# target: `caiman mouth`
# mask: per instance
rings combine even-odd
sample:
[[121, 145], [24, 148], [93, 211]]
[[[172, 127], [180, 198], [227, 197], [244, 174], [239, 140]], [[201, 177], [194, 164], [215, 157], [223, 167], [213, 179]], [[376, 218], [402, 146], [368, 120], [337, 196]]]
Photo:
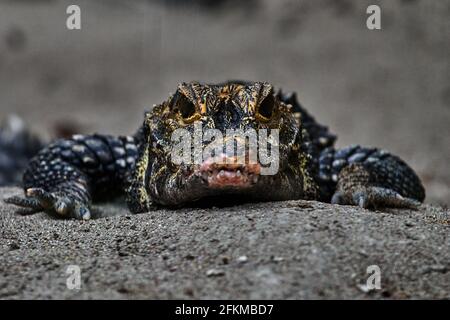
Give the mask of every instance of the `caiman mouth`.
[[247, 188], [257, 183], [260, 175], [261, 166], [257, 163], [250, 163], [242, 164], [236, 163], [237, 161], [236, 157], [227, 157], [223, 155], [218, 157], [208, 159], [201, 164], [200, 169], [201, 178], [208, 184], [208, 187], [221, 189], [226, 188], [232, 188], [236, 187], [241, 188]]

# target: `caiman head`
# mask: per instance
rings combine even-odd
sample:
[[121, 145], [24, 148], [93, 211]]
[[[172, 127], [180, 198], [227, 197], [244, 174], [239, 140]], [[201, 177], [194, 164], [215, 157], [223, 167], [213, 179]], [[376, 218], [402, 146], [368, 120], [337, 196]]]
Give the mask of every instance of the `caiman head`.
[[293, 112], [291, 106], [281, 101], [270, 83], [262, 82], [248, 82], [231, 81], [226, 83], [214, 85], [202, 84], [195, 82], [180, 84], [174, 94], [166, 101], [154, 107], [152, 111], [147, 113], [144, 125], [144, 133], [147, 139], [145, 148], [146, 154], [145, 187], [148, 195], [152, 202], [164, 205], [179, 205], [202, 199], [217, 199], [259, 201], [281, 200], [305, 198], [316, 190], [308, 168], [309, 157], [304, 148], [305, 132], [302, 133], [301, 117]]

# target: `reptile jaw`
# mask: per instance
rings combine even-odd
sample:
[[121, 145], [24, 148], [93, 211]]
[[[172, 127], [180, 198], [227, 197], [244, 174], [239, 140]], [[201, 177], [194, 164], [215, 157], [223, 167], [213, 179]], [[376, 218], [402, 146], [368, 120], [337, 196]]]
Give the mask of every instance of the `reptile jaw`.
[[202, 173], [203, 180], [207, 182], [209, 187], [214, 188], [218, 188], [237, 187], [244, 188], [249, 187], [257, 183], [259, 175], [249, 173], [244, 171], [239, 170], [227, 170], [221, 169], [221, 171], [215, 170], [211, 172], [206, 172]]
[[229, 161], [215, 162], [214, 159], [206, 160], [200, 167], [199, 173], [203, 181], [207, 183], [208, 187], [216, 189], [229, 188], [248, 188], [254, 185], [258, 182], [260, 173], [260, 164], [240, 164], [234, 163], [228, 157], [227, 159]]

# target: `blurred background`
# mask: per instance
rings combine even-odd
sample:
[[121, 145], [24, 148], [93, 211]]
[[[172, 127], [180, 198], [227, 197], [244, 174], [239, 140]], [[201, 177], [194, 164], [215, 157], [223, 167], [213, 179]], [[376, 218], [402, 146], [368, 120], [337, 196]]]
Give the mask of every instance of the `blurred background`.
[[[322, 123], [338, 134], [338, 147], [353, 143], [382, 147], [402, 157], [419, 173], [427, 188], [427, 203], [450, 205], [450, 0], [392, 0], [388, 1], [342, 0], [209, 0], [75, 0], [69, 1], [47, 0], [0, 0], [0, 120], [13, 113], [22, 117], [31, 130], [48, 139], [68, 132], [126, 134], [133, 133], [141, 123], [144, 110], [164, 100], [183, 81], [219, 82], [229, 79], [266, 80], [287, 91], [297, 91], [301, 103]], [[82, 30], [66, 29], [66, 7], [71, 4], [80, 5]], [[366, 29], [366, 9], [371, 3], [381, 6], [381, 30]]]

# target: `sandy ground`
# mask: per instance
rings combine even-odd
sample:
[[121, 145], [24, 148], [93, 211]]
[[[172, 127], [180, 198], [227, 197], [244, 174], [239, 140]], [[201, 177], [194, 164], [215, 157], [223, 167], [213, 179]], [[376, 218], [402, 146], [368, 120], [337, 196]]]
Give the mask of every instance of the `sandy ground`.
[[[88, 222], [53, 220], [42, 214], [25, 217], [17, 216], [10, 207], [0, 206], [0, 275], [0, 298], [17, 299], [91, 299], [122, 298], [179, 299], [304, 299], [359, 298], [363, 299], [450, 298], [450, 265], [449, 240], [450, 211], [424, 205], [419, 211], [393, 210], [374, 212], [346, 206], [334, 206], [317, 202], [290, 201], [264, 204], [248, 204], [229, 208], [161, 210], [139, 215], [129, 215], [119, 206], [98, 206], [98, 214], [117, 214]], [[366, 268], [371, 265], [379, 266], [381, 273], [381, 289], [367, 292], [364, 286], [367, 280]], [[65, 284], [69, 275], [65, 273], [70, 265], [78, 265], [81, 271], [81, 290], [69, 290]], [[17, 193], [18, 189], [1, 189], [2, 196]]]
[[[220, 10], [205, 10], [197, 6], [162, 6], [160, 1], [78, 0], [82, 13], [82, 31], [68, 31], [65, 27], [67, 1], [1, 1], [0, 6], [0, 119], [13, 111], [22, 116], [37, 133], [50, 137], [56, 125], [69, 121], [78, 125], [81, 132], [130, 134], [141, 124], [143, 110], [165, 99], [178, 82], [196, 80], [211, 82], [233, 79], [266, 80], [286, 90], [296, 90], [305, 107], [339, 136], [338, 146], [356, 143], [381, 147], [401, 156], [418, 172], [427, 189], [427, 204], [419, 212], [399, 211], [371, 213], [360, 209], [307, 202], [248, 205], [223, 209], [160, 211], [134, 216], [117, 216], [85, 222], [52, 220], [43, 215], [24, 217], [13, 214], [10, 208], [0, 204], [1, 240], [0, 298], [358, 298], [449, 297], [449, 269], [447, 211], [450, 200], [450, 41], [450, 1], [329, 1], [254, 1], [252, 5], [229, 5]], [[371, 264], [378, 264], [382, 271], [383, 290], [366, 294], [357, 286], [366, 280], [365, 268]], [[79, 292], [65, 288], [65, 268], [70, 264], [77, 264], [82, 268], [83, 284]], [[379, 4], [382, 9], [382, 31], [369, 31], [365, 26], [367, 4]], [[104, 214], [127, 213], [125, 208], [115, 204], [99, 207]], [[205, 274], [211, 269], [218, 269], [220, 275], [209, 277]], [[0, 189], [0, 199], [15, 190]], [[245, 264], [236, 260], [243, 255], [249, 258]]]

